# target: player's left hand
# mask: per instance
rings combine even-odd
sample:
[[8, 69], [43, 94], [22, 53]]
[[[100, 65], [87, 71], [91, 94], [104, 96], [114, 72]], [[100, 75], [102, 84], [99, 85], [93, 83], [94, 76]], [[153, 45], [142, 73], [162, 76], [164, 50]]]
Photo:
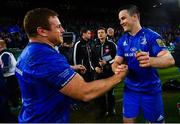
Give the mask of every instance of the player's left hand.
[[149, 52], [137, 52], [136, 55], [136, 57], [139, 62], [139, 66], [142, 67], [150, 67], [151, 66], [150, 61]]

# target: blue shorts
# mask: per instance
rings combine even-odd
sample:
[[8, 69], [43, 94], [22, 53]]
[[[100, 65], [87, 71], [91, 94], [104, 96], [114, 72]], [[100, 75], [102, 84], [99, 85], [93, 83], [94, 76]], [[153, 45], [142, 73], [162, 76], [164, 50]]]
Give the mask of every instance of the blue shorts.
[[164, 116], [163, 103], [161, 93], [152, 94], [148, 94], [136, 92], [130, 91], [125, 91], [123, 95], [123, 116], [127, 118], [135, 118], [142, 112], [143, 115], [146, 120], [151, 122], [154, 123], [159, 123], [164, 121]]

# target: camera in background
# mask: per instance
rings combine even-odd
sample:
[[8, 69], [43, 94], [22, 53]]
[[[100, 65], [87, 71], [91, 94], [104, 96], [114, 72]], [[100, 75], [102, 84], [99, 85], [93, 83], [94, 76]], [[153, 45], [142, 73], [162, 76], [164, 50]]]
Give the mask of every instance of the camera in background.
[[76, 36], [74, 32], [66, 32], [64, 33], [63, 34], [63, 43], [66, 44], [70, 44], [75, 43], [76, 39]]

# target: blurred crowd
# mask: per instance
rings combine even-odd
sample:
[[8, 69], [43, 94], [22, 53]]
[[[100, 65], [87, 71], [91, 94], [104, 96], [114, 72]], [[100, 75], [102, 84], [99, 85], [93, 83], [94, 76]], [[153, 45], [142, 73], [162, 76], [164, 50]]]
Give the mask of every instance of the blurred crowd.
[[[27, 45], [28, 41], [27, 37], [23, 30], [19, 25], [7, 25], [3, 27], [1, 25], [0, 30], [0, 39], [4, 40], [6, 42], [7, 48], [17, 48], [22, 49]], [[166, 46], [170, 46], [174, 45], [178, 42], [180, 41], [180, 27], [176, 26], [164, 25], [154, 25], [150, 26], [145, 26], [159, 33], [163, 38], [166, 45]], [[106, 28], [110, 27], [113, 28], [113, 37], [114, 37], [116, 42], [122, 36], [123, 32], [123, 31], [120, 26], [118, 26], [111, 24], [108, 23], [107, 27], [104, 23], [100, 24], [93, 22], [89, 21], [89, 23], [83, 25], [86, 27], [91, 30], [91, 38], [92, 40], [97, 38], [97, 32], [96, 34], [97, 28], [102, 26]], [[74, 33], [76, 37], [76, 40], [77, 42], [80, 37], [80, 30], [82, 26], [82, 25], [80, 22], [76, 21], [73, 25], [69, 23], [65, 24], [65, 28], [66, 32], [72, 32]]]

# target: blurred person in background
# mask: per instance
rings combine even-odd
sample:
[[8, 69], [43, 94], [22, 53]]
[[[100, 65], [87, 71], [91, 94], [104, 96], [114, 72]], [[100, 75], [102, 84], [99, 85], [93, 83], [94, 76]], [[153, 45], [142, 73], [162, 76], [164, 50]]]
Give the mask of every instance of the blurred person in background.
[[20, 109], [19, 103], [20, 105], [19, 101], [21, 97], [20, 93], [19, 88], [18, 82], [15, 76], [15, 72], [16, 60], [12, 52], [6, 48], [6, 44], [4, 40], [0, 40], [0, 60], [2, 61], [2, 65], [3, 75], [5, 79], [6, 84], [9, 94], [9, 101], [11, 105], [11, 110], [14, 111], [18, 111], [19, 107]]
[[[113, 75], [114, 74], [112, 70], [111, 65], [113, 63], [116, 53], [116, 47], [117, 47], [115, 43], [110, 40], [107, 39], [107, 33], [105, 28], [103, 27], [99, 27], [97, 31], [97, 34], [98, 38], [94, 47], [93, 50], [98, 59], [99, 66], [98, 66], [95, 68], [96, 72], [95, 79], [102, 79], [107, 78]], [[100, 109], [100, 116], [102, 116], [115, 115], [116, 113], [115, 107], [115, 103], [114, 88], [111, 89], [111, 90], [104, 95], [96, 99], [96, 103], [97, 103]]]
[[115, 44], [117, 42], [115, 37], [115, 33], [113, 28], [109, 27], [107, 30], [107, 39], [113, 41]]
[[89, 82], [94, 80], [95, 68], [95, 64], [98, 62], [95, 62], [95, 57], [97, 57], [93, 54], [91, 44], [90, 46], [91, 36], [91, 32], [88, 28], [84, 27], [83, 27], [80, 32], [81, 37], [79, 41], [75, 43], [74, 48], [73, 55], [73, 59], [74, 65], [82, 65], [86, 68], [86, 72], [80, 72], [80, 73], [83, 77], [85, 80], [85, 81]]
[[[18, 121], [17, 116], [12, 113], [10, 108], [9, 99], [9, 91], [6, 85], [5, 79], [3, 75], [3, 64], [1, 60], [0, 61], [0, 122], [3, 123], [17, 123]], [[1, 42], [3, 41], [0, 41], [0, 45], [1, 44], [3, 44]], [[0, 46], [0, 50], [1, 49], [1, 45]]]

